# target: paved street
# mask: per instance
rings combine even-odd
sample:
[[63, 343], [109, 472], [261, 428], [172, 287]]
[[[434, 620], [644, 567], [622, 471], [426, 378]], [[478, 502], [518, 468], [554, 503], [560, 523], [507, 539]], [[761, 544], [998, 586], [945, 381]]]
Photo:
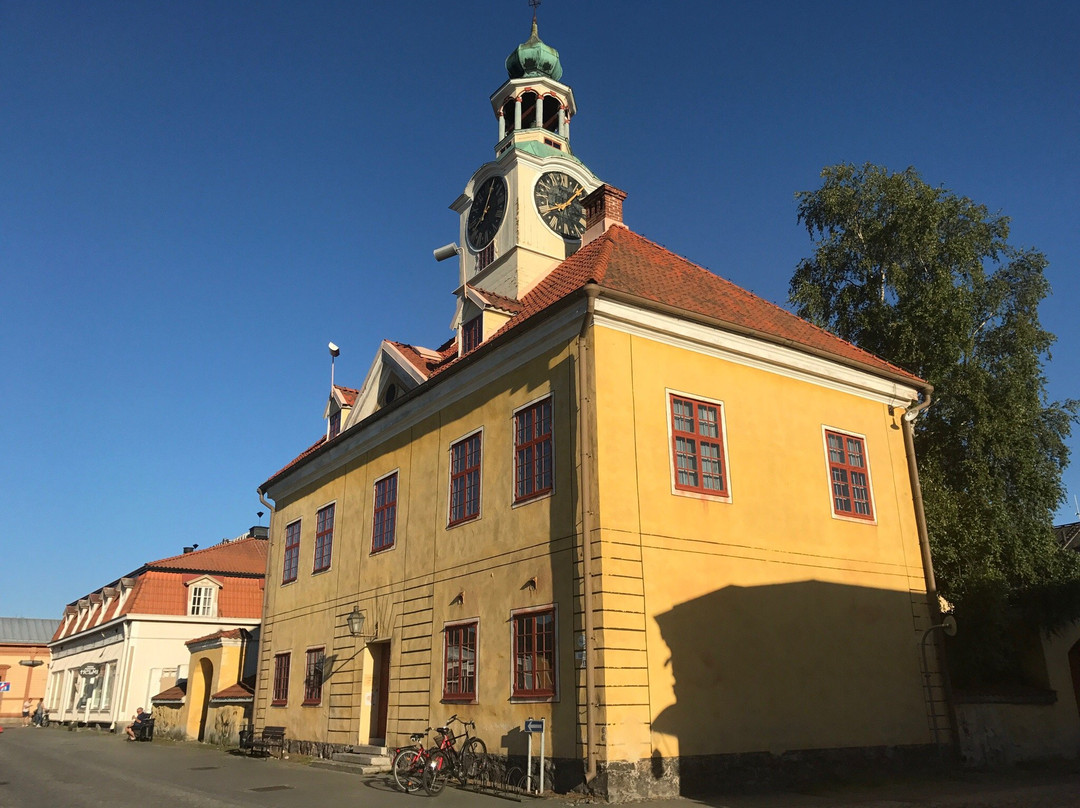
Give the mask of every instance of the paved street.
[[[31, 729], [8, 727], [0, 736], [0, 808], [146, 808], [247, 808], [254, 805], [263, 808], [405, 808], [426, 803], [426, 796], [398, 794], [384, 777], [363, 777], [311, 767], [295, 761], [251, 758], [192, 743], [127, 743], [121, 736], [91, 731], [71, 732], [63, 728]], [[895, 781], [872, 786], [820, 789], [809, 792], [667, 800], [647, 803], [646, 808], [936, 808], [1080, 808], [1080, 767], [1057, 767], [996, 773], [962, 773], [952, 777]], [[483, 808], [516, 804], [502, 798], [449, 788], [436, 799], [442, 808]], [[541, 804], [551, 808], [582, 801], [553, 796]], [[524, 805], [538, 802], [525, 797]]]

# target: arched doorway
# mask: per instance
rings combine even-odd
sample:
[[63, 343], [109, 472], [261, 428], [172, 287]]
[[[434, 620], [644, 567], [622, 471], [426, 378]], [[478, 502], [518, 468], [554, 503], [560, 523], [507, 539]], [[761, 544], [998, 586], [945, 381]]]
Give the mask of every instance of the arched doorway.
[[193, 665], [189, 677], [187, 692], [188, 699], [187, 736], [201, 741], [205, 739], [206, 726], [210, 696], [212, 692], [213, 674], [213, 663], [208, 659], [204, 657], [199, 659], [197, 665]]

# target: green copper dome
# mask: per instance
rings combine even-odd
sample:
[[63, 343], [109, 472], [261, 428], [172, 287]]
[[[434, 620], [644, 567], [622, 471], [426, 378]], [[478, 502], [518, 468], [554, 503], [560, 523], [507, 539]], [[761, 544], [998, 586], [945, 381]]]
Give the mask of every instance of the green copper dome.
[[526, 77], [545, 76], [557, 81], [561, 78], [563, 72], [559, 57], [558, 51], [542, 42], [539, 38], [536, 19], [534, 17], [530, 39], [518, 46], [507, 58], [505, 65], [511, 79]]

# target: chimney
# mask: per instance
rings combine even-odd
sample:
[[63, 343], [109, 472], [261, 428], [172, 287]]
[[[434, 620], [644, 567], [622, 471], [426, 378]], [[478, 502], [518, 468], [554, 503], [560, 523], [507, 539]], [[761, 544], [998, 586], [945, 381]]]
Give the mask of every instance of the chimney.
[[268, 537], [268, 527], [264, 526], [252, 526], [249, 530], [248, 536], [252, 538], [267, 539]]
[[585, 229], [582, 239], [582, 246], [586, 245], [604, 233], [610, 227], [614, 225], [625, 227], [623, 223], [623, 201], [627, 197], [627, 193], [611, 185], [603, 184], [584, 198], [582, 203], [585, 210]]

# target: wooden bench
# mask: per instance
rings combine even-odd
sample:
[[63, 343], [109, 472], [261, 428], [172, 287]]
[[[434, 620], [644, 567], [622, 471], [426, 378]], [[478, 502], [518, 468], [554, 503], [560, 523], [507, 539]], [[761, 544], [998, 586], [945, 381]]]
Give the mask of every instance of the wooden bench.
[[132, 730], [136, 741], [152, 741], [153, 737], [155, 719], [151, 718], [142, 722], [132, 724]]
[[285, 732], [285, 726], [266, 726], [258, 736], [253, 736], [250, 741], [249, 756], [258, 753], [264, 755], [270, 755], [274, 749], [278, 750], [278, 758], [282, 757], [284, 752]]

